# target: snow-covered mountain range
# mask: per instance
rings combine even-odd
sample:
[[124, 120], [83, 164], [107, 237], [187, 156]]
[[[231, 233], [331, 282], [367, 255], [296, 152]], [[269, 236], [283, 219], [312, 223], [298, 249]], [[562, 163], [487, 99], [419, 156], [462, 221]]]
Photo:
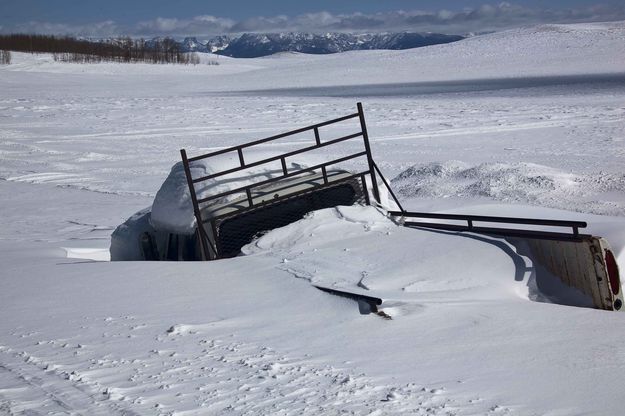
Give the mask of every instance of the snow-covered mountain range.
[[365, 34], [333, 33], [319, 34], [291, 32], [287, 33], [267, 33], [263, 34], [247, 33], [235, 37], [219, 36], [205, 40], [199, 40], [195, 37], [186, 37], [179, 44], [185, 52], [210, 52], [227, 56], [249, 58], [269, 55], [280, 52], [299, 52], [311, 54], [325, 54], [356, 50], [373, 50], [377, 49], [398, 50], [414, 48], [457, 41], [463, 39], [463, 36], [431, 33], [414, 33], [410, 32]]

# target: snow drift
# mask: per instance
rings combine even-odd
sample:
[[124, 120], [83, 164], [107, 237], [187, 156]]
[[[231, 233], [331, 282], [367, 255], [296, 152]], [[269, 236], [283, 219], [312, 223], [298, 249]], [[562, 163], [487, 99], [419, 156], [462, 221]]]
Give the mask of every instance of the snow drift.
[[519, 203], [605, 215], [625, 215], [625, 205], [619, 202], [596, 198], [603, 193], [612, 192], [625, 192], [625, 175], [605, 173], [579, 175], [539, 164], [522, 162], [514, 163], [483, 163], [475, 165], [453, 160], [444, 162], [434, 162], [423, 165], [415, 165], [405, 170], [390, 181], [399, 194], [407, 198], [447, 198], [454, 197], [467, 200], [482, 198], [509, 203]]

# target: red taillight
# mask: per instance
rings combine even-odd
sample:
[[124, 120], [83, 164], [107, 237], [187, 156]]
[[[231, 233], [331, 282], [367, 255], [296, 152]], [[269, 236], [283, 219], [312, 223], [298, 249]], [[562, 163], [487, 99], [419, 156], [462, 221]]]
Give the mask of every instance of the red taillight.
[[620, 291], [620, 279], [619, 275], [618, 266], [615, 260], [613, 253], [609, 250], [605, 250], [605, 259], [607, 271], [611, 289], [614, 295], [617, 295]]

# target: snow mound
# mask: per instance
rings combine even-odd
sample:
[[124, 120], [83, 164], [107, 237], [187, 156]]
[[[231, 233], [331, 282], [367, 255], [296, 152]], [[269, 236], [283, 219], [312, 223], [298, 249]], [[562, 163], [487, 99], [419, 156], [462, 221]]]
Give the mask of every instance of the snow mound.
[[[310, 212], [301, 220], [273, 230], [263, 235], [256, 240], [242, 248], [242, 252], [247, 255], [263, 252], [276, 252], [294, 247], [301, 241], [305, 244], [317, 234], [340, 238], [351, 238], [353, 230], [358, 236], [362, 230], [369, 231], [380, 231], [397, 227], [394, 223], [375, 207], [349, 206], [340, 206], [335, 208], [331, 208]], [[286, 264], [290, 261], [283, 258], [282, 263]]]
[[519, 203], [608, 215], [625, 215], [625, 207], [623, 203], [613, 202], [605, 199], [597, 200], [597, 194], [625, 190], [625, 175], [611, 174], [601, 172], [582, 176], [569, 173], [547, 166], [531, 163], [483, 163], [475, 166], [459, 161], [434, 162], [424, 165], [415, 165], [402, 172], [390, 182], [400, 195], [409, 198], [460, 198], [464, 199], [485, 198], [508, 203]]
[[[327, 287], [375, 291], [374, 293], [387, 299], [404, 299], [400, 303], [390, 303], [392, 316], [421, 313], [423, 305], [417, 300], [406, 303], [404, 298], [416, 299], [425, 293], [446, 297], [452, 292], [475, 299], [527, 298], [527, 288], [523, 282], [527, 280], [526, 268], [530, 261], [521, 256], [505, 241], [481, 236], [451, 235], [434, 231], [409, 229], [398, 225], [386, 216], [384, 211], [372, 206], [342, 206], [312, 212], [299, 221], [271, 231], [241, 249], [245, 255], [261, 255], [273, 258], [278, 269], [286, 271], [294, 277]], [[486, 268], [483, 261], [487, 257], [489, 264]]]
[[406, 170], [393, 179], [393, 184], [398, 185], [399, 192], [406, 196], [421, 196], [444, 197], [450, 196], [471, 197], [487, 197], [504, 201], [528, 201], [537, 200], [545, 191], [573, 192], [578, 185], [575, 176], [544, 166], [528, 163], [507, 164], [503, 163], [485, 163], [475, 166], [471, 166], [458, 161], [451, 161], [442, 163], [435, 162], [424, 166], [414, 166]]

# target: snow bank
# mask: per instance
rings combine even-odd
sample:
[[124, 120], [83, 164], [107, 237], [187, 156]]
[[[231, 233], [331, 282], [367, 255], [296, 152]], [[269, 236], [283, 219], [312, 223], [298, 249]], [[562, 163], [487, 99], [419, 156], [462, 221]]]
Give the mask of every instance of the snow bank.
[[[245, 255], [266, 255], [276, 259], [277, 267], [288, 272], [294, 276], [320, 285], [351, 289], [372, 290], [391, 299], [397, 299], [412, 293], [428, 293], [446, 297], [457, 291], [474, 299], [528, 298], [526, 267], [531, 261], [516, 253], [515, 249], [503, 240], [480, 236], [450, 234], [436, 231], [416, 230], [399, 226], [389, 219], [382, 210], [371, 206], [342, 206], [313, 212], [298, 222], [271, 231], [242, 249]], [[402, 314], [419, 306], [402, 304], [394, 313]], [[488, 268], [483, 260], [488, 258]]]

